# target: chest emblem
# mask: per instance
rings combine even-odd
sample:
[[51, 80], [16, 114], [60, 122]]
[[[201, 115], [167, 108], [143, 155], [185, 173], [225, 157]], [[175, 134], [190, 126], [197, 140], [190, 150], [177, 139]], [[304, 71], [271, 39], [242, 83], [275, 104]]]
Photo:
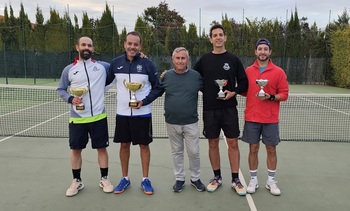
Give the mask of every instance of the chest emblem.
[[230, 67], [228, 63], [224, 63], [223, 69], [227, 71], [228, 69], [229, 71]]
[[142, 70], [142, 65], [137, 65], [136, 70], [137, 68], [137, 72], [141, 72]]

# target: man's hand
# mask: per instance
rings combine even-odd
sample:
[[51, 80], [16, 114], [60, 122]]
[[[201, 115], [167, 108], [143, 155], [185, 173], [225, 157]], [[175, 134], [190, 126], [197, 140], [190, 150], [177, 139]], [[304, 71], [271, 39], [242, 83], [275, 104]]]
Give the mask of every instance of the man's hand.
[[165, 73], [166, 75], [167, 70], [165, 70], [161, 73], [160, 77], [161, 79], [164, 78]]

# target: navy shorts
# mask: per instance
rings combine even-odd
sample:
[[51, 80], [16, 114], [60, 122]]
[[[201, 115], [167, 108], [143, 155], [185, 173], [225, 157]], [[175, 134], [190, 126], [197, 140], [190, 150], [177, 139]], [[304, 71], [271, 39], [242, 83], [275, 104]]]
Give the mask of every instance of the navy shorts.
[[80, 124], [69, 123], [69, 144], [71, 149], [85, 149], [89, 139], [90, 134], [92, 148], [94, 149], [99, 148], [104, 148], [109, 146], [109, 139], [107, 121], [107, 117], [96, 122]]
[[243, 133], [242, 140], [250, 144], [258, 144], [260, 141], [260, 137], [262, 137], [262, 141], [265, 145], [270, 146], [276, 146], [280, 142], [279, 133], [279, 128], [278, 123], [261, 123], [249, 122], [245, 122]]
[[223, 130], [224, 134], [227, 138], [238, 138], [240, 133], [239, 127], [238, 116], [237, 108], [235, 107], [229, 107], [231, 108], [227, 108], [208, 110], [204, 110], [203, 113], [203, 119], [204, 125], [203, 134], [206, 138], [210, 139], [214, 139], [219, 137], [220, 135], [221, 129]]
[[135, 117], [117, 116], [116, 118], [116, 122], [114, 140], [112, 140], [116, 143], [127, 143], [132, 142], [133, 145], [148, 145], [153, 141], [152, 132], [152, 118], [150, 117]]

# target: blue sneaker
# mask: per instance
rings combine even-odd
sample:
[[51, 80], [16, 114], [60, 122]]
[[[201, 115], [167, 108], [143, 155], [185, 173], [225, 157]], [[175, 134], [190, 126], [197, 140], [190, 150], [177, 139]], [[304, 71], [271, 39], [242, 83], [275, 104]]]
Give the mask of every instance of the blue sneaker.
[[154, 190], [151, 184], [151, 181], [148, 179], [143, 179], [145, 180], [141, 182], [141, 187], [144, 191], [144, 193], [148, 195], [152, 195], [154, 192]]
[[116, 186], [113, 192], [116, 194], [118, 194], [123, 193], [129, 186], [130, 188], [131, 183], [129, 179], [128, 181], [127, 179], [123, 177], [118, 185], [119, 186]]

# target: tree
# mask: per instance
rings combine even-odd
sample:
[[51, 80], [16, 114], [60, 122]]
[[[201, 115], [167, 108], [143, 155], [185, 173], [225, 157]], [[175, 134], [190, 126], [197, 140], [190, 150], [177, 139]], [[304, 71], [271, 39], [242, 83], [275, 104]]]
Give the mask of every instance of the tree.
[[175, 27], [171, 27], [169, 25], [166, 32], [165, 43], [165, 54], [170, 56], [173, 50], [180, 45], [180, 39], [179, 41], [180, 33], [180, 28]]
[[[156, 42], [155, 43], [154, 37], [152, 33], [151, 29], [147, 23], [143, 20], [141, 16], [138, 16], [136, 21], [134, 29], [135, 31], [139, 32], [140, 35], [142, 39], [142, 52], [149, 55], [151, 52], [152, 46], [154, 46]], [[124, 50], [123, 46], [122, 44], [123, 52]]]
[[191, 23], [190, 25], [189, 23], [189, 27], [187, 39], [187, 48], [190, 54], [190, 55], [194, 56], [199, 54], [199, 49], [198, 51], [199, 45], [199, 41], [197, 32], [197, 28], [196, 28], [195, 24]]
[[350, 55], [350, 50], [349, 45], [344, 45], [344, 43], [350, 43], [350, 26], [347, 26], [342, 29], [336, 31], [331, 34], [331, 48], [333, 56], [331, 60], [331, 63], [334, 69], [334, 76], [335, 84], [340, 87], [346, 88], [350, 88], [350, 63], [348, 57], [344, 58], [344, 55]]
[[2, 25], [3, 27], [1, 31], [1, 36], [2, 40], [5, 45], [6, 50], [11, 50], [18, 51], [19, 49], [19, 39], [18, 41], [19, 36], [20, 26], [19, 26], [17, 18], [14, 17], [14, 13], [11, 4], [10, 7], [10, 14], [9, 16], [7, 6], [5, 6], [4, 11], [4, 21]]
[[33, 30], [33, 34], [32, 38], [34, 43], [33, 46], [34, 51], [39, 52], [44, 52], [45, 48], [45, 42], [43, 42], [43, 38], [47, 36], [45, 36], [46, 30], [44, 24], [44, 18], [41, 10], [37, 4], [36, 13], [36, 23]]
[[89, 19], [87, 12], [83, 12], [82, 24], [81, 31], [81, 36], [87, 36], [94, 40], [94, 31], [95, 29], [93, 27], [93, 19]]
[[181, 16], [174, 10], [170, 10], [167, 3], [164, 1], [159, 4], [158, 7], [150, 7], [144, 10], [143, 17], [143, 18], [150, 26], [153, 30], [153, 33], [157, 35], [157, 39], [161, 42], [160, 43], [164, 45], [165, 43], [166, 30], [169, 28], [167, 27], [180, 29], [185, 22], [185, 19]]
[[54, 9], [50, 8], [50, 17], [46, 24], [45, 44], [46, 51], [49, 52], [66, 52], [70, 50], [70, 48], [67, 48], [69, 35], [67, 25], [65, 22], [66, 20], [61, 18], [58, 12]]
[[115, 55], [116, 51], [117, 48], [118, 50], [118, 45], [119, 37], [117, 27], [115, 23], [109, 7], [106, 2], [106, 6], [101, 18], [101, 19], [96, 22], [96, 34], [95, 43], [97, 43], [98, 48], [95, 48], [95, 51], [101, 53], [99, 52], [113, 53], [113, 57]]
[[28, 15], [24, 12], [24, 8], [22, 3], [21, 2], [19, 17], [19, 22], [21, 25], [21, 33], [19, 33], [19, 38], [18, 38], [20, 46], [20, 48], [24, 51], [33, 49], [33, 43], [31, 38], [32, 32], [32, 27], [31, 23], [28, 18]]
[[227, 38], [225, 46], [226, 50], [231, 51], [231, 53], [234, 49], [233, 50], [234, 42], [234, 35], [232, 26], [229, 20], [228, 19], [227, 14], [224, 14], [226, 15], [222, 17], [222, 19], [221, 23], [226, 33], [226, 36]]
[[337, 27], [337, 28], [342, 29], [347, 28], [345, 27], [349, 26], [349, 22], [350, 18], [348, 13], [347, 10], [348, 9], [344, 9], [343, 13], [339, 16], [338, 14], [338, 20], [334, 22]]

